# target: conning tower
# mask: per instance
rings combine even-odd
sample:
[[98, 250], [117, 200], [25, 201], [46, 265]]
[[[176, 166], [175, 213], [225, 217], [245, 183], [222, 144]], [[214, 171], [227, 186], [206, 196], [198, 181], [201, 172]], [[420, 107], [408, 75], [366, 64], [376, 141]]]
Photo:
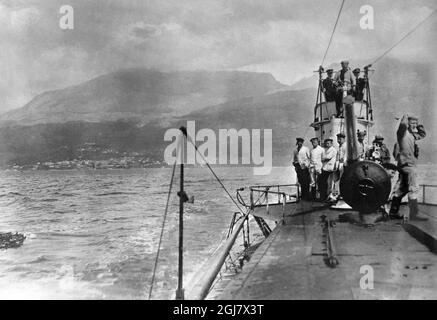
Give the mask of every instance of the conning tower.
[[[314, 108], [314, 117], [311, 125], [315, 130], [316, 136], [322, 142], [327, 138], [332, 138], [341, 132], [345, 133], [345, 119], [342, 117], [336, 117], [336, 101], [326, 101], [323, 91], [323, 87], [322, 83], [323, 79], [323, 74], [326, 73], [323, 67], [321, 67], [316, 71], [319, 75], [319, 82], [317, 92], [316, 104]], [[357, 130], [366, 132], [365, 143], [370, 144], [370, 132], [374, 124], [373, 117], [373, 111], [369, 79], [370, 64], [369, 66], [364, 67], [363, 74], [364, 74], [365, 86], [363, 92], [363, 99], [360, 101], [353, 101], [354, 113], [357, 119]], [[333, 140], [334, 146], [338, 146], [335, 138]]]

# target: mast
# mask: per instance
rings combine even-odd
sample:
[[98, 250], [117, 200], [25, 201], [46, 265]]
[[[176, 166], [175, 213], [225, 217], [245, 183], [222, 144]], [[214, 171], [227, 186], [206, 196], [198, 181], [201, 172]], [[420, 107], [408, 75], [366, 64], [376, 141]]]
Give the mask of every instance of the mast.
[[180, 150], [179, 158], [180, 160], [180, 191], [178, 192], [179, 200], [179, 246], [178, 269], [178, 286], [176, 292], [176, 300], [184, 300], [183, 277], [183, 217], [184, 203], [187, 198], [184, 191], [184, 158], [183, 153], [184, 147], [183, 145], [184, 137], [187, 133], [185, 127], [181, 127], [180, 130], [183, 134], [181, 137]]

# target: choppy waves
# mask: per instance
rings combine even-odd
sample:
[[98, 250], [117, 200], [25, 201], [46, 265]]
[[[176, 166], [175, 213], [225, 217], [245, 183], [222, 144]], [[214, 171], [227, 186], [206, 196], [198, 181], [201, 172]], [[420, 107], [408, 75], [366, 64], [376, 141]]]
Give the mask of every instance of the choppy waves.
[[[160, 234], [171, 169], [140, 170], [97, 170], [89, 172], [73, 171], [0, 172], [0, 232], [22, 232], [28, 237], [20, 249], [0, 251], [0, 297], [30, 299], [36, 298], [63, 299], [147, 299]], [[223, 190], [204, 168], [189, 168], [186, 172], [186, 193], [195, 198], [194, 204], [185, 204], [185, 266], [184, 273], [187, 279], [197, 271], [202, 262], [207, 259], [225, 236], [232, 216], [236, 209]], [[172, 299], [177, 285], [178, 202], [175, 185], [168, 214], [152, 298]], [[237, 188], [254, 184], [281, 184], [292, 183], [294, 172], [289, 168], [275, 168], [270, 176], [253, 176], [252, 168], [216, 168], [217, 172], [233, 195]]]

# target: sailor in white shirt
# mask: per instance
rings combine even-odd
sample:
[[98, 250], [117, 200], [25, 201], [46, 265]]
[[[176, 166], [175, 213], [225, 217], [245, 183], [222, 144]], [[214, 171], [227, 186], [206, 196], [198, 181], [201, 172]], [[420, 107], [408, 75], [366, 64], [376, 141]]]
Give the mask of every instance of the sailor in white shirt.
[[328, 195], [331, 191], [332, 186], [328, 186], [328, 181], [330, 176], [333, 172], [335, 168], [336, 158], [337, 154], [337, 150], [333, 146], [333, 139], [329, 138], [324, 140], [325, 148], [324, 152], [322, 156], [322, 172], [319, 178], [319, 186], [318, 184], [320, 194], [320, 198], [322, 201], [326, 200]]
[[335, 168], [334, 173], [330, 176], [332, 181], [328, 181], [328, 185], [332, 184], [333, 188], [331, 193], [329, 196], [331, 200], [337, 200], [340, 192], [339, 187], [341, 177], [344, 171], [344, 166], [346, 163], [346, 147], [345, 138], [346, 138], [344, 133], [340, 132], [337, 136], [338, 149], [337, 152]]
[[313, 199], [315, 199], [316, 187], [317, 182], [318, 178], [322, 171], [322, 156], [324, 152], [324, 150], [319, 144], [319, 139], [316, 137], [310, 140], [312, 144], [313, 148], [310, 152], [310, 168], [309, 166], [310, 174], [310, 185]]
[[297, 148], [293, 151], [293, 165], [295, 169], [297, 177], [297, 180], [301, 187], [302, 197], [304, 199], [309, 199], [309, 192], [310, 176], [309, 172], [310, 160], [310, 153], [308, 147], [303, 146], [304, 138], [297, 138], [296, 141]]

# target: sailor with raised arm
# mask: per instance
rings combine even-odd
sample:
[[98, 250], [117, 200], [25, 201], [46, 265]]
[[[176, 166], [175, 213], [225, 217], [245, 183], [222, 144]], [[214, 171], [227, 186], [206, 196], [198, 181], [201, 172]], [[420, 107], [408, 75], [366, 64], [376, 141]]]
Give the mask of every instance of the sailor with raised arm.
[[395, 218], [402, 218], [398, 214], [400, 204], [403, 197], [408, 193], [409, 213], [409, 217], [403, 216], [404, 220], [428, 220], [427, 218], [419, 216], [418, 207], [418, 200], [419, 186], [417, 178], [417, 169], [416, 165], [419, 154], [419, 150], [416, 141], [424, 138], [426, 134], [424, 127], [418, 124], [418, 118], [414, 116], [406, 114], [402, 118], [397, 131], [397, 154], [396, 152], [397, 163], [399, 170], [399, 178], [395, 188], [392, 204], [390, 211], [390, 217]]

